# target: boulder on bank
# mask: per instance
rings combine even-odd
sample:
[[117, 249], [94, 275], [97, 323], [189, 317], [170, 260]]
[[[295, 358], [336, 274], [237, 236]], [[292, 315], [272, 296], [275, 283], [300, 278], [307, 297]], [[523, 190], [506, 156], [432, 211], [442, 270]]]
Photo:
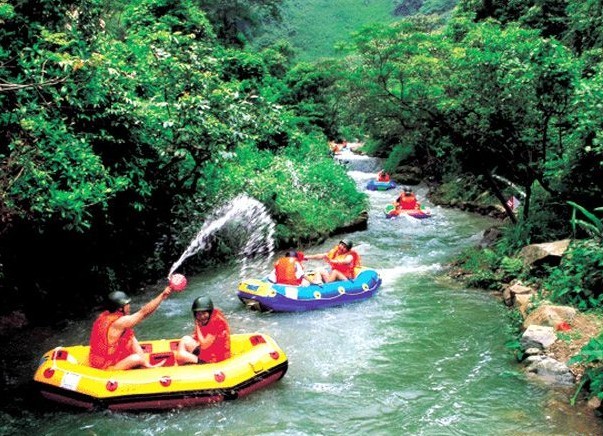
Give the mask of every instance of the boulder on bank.
[[523, 324], [524, 328], [534, 324], [538, 325], [551, 327], [556, 329], [564, 323], [571, 325], [576, 316], [577, 312], [575, 308], [567, 306], [545, 305], [541, 305], [526, 317]]
[[528, 306], [530, 302], [532, 297], [536, 292], [535, 290], [530, 287], [524, 285], [519, 282], [515, 282], [510, 286], [504, 288], [503, 293], [503, 298], [506, 305], [510, 307], [513, 306], [517, 306], [523, 317], [525, 319], [529, 307]]
[[543, 350], [554, 344], [557, 339], [557, 337], [553, 328], [548, 326], [530, 325], [524, 332], [520, 340], [523, 349], [536, 348]]
[[562, 256], [566, 251], [571, 241], [570, 239], [563, 240], [546, 243], [528, 245], [528, 246], [523, 247], [519, 255], [523, 259], [524, 265], [533, 267], [545, 265], [556, 266], [560, 264]]

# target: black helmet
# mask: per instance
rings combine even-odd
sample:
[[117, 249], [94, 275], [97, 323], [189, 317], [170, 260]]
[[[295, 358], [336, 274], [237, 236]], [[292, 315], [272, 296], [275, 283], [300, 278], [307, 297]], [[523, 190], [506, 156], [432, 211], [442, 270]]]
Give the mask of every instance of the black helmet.
[[344, 239], [339, 242], [339, 243], [345, 245], [348, 249], [352, 249], [353, 245], [352, 241], [351, 241], [348, 239]]
[[108, 300], [110, 311], [114, 311], [119, 309], [130, 303], [131, 299], [125, 292], [119, 291], [114, 291], [109, 294], [107, 298]]
[[287, 250], [286, 257], [296, 257], [298, 256], [298, 252], [295, 250], [289, 250], [288, 252]]
[[405, 194], [406, 193], [412, 193], [412, 189], [410, 187], [406, 186], [403, 189]]
[[214, 306], [212, 300], [207, 296], [200, 296], [194, 300], [192, 307], [192, 311], [193, 313], [200, 312], [213, 312]]

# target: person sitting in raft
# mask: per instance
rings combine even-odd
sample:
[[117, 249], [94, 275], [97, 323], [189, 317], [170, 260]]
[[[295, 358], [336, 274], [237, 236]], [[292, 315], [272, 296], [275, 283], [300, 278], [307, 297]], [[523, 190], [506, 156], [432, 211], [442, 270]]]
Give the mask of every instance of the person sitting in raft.
[[354, 250], [352, 250], [353, 244], [350, 240], [345, 239], [340, 241], [337, 245], [327, 253], [322, 253], [310, 255], [305, 255], [305, 259], [323, 259], [331, 265], [331, 271], [321, 270], [320, 273], [324, 282], [328, 283], [340, 280], [352, 280], [355, 276], [355, 268], [360, 266], [360, 255]]
[[230, 330], [228, 322], [221, 311], [214, 307], [212, 300], [206, 296], [200, 296], [194, 300], [192, 307], [192, 311], [194, 318], [194, 329], [192, 334], [183, 336], [179, 342], [176, 354], [176, 358], [179, 365], [188, 364], [199, 364], [220, 362], [231, 357], [230, 338]]
[[310, 281], [306, 278], [304, 269], [301, 263], [304, 259], [304, 255], [301, 251], [290, 250], [274, 264], [273, 272], [268, 276], [268, 280], [273, 283], [297, 286], [310, 286]]
[[377, 174], [377, 180], [380, 182], [389, 182], [390, 180], [390, 175], [382, 169]]
[[[159, 295], [146, 304], [137, 312], [131, 314], [130, 302], [131, 298], [125, 293], [121, 291], [112, 292], [108, 296], [108, 309], [101, 313], [93, 324], [90, 339], [89, 363], [91, 367], [102, 369], [119, 370], [124, 370], [141, 367], [149, 368], [154, 366], [149, 364], [141, 347], [135, 336], [133, 328], [143, 320], [153, 313], [170, 294], [172, 290], [168, 285]], [[156, 366], [161, 366], [161, 362]]]
[[411, 210], [420, 209], [420, 204], [417, 200], [416, 197], [411, 188], [407, 187], [404, 187], [403, 191], [394, 203], [397, 209], [407, 210]]

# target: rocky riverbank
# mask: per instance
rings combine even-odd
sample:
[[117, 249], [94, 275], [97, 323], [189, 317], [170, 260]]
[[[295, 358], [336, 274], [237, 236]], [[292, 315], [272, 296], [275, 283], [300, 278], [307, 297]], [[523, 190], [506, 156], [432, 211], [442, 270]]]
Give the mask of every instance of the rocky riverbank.
[[[603, 330], [603, 318], [599, 315], [582, 313], [573, 307], [556, 305], [547, 300], [545, 291], [516, 280], [502, 286], [502, 291], [497, 293], [504, 304], [519, 315], [521, 322], [521, 334], [517, 342], [516, 355], [522, 363], [526, 374], [554, 387], [561, 386], [578, 386], [582, 380], [586, 365], [569, 362], [591, 339], [597, 337]], [[519, 254], [526, 268], [536, 271], [544, 265], [558, 265], [570, 244], [570, 239], [541, 244], [535, 244], [524, 247]], [[603, 413], [603, 407], [600, 399], [593, 397], [588, 402], [588, 407]], [[463, 281], [468, 279], [468, 273], [457, 268], [453, 268], [450, 275]], [[488, 246], [487, 240], [483, 245]]]

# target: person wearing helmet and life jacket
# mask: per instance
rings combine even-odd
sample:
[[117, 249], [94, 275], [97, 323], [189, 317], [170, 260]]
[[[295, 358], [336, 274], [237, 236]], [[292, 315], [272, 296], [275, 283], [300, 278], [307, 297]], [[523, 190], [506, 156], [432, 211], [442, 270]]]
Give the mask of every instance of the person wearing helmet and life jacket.
[[305, 276], [304, 268], [301, 263], [304, 259], [304, 255], [301, 251], [290, 250], [274, 264], [274, 269], [268, 277], [268, 280], [274, 283], [298, 286], [307, 286], [311, 284]]
[[377, 180], [380, 182], [389, 182], [390, 180], [390, 175], [382, 169], [377, 174]]
[[420, 209], [420, 204], [417, 199], [411, 188], [408, 187], [404, 187], [403, 191], [400, 195], [395, 201], [395, 205], [397, 209], [406, 210], [411, 210]]
[[207, 296], [200, 296], [194, 300], [191, 308], [194, 318], [194, 329], [191, 335], [184, 335], [179, 342], [176, 354], [176, 358], [179, 365], [188, 364], [199, 364], [220, 362], [231, 357], [230, 336], [230, 330], [229, 325], [224, 315], [219, 309], [215, 308], [211, 299]]
[[360, 266], [361, 262], [360, 255], [353, 249], [353, 243], [347, 239], [343, 239], [335, 247], [328, 252], [305, 256], [306, 259], [322, 259], [330, 264], [331, 271], [321, 270], [320, 273], [324, 282], [327, 283], [342, 280], [350, 280], [354, 278], [356, 273], [355, 268]]
[[142, 349], [135, 336], [133, 328], [143, 320], [153, 313], [170, 294], [172, 290], [168, 285], [161, 293], [136, 312], [131, 314], [130, 302], [131, 298], [125, 293], [121, 291], [112, 292], [108, 296], [108, 309], [101, 313], [93, 324], [90, 339], [89, 363], [91, 367], [102, 369], [123, 370], [141, 367], [149, 368], [162, 365], [152, 365], [148, 362]]

